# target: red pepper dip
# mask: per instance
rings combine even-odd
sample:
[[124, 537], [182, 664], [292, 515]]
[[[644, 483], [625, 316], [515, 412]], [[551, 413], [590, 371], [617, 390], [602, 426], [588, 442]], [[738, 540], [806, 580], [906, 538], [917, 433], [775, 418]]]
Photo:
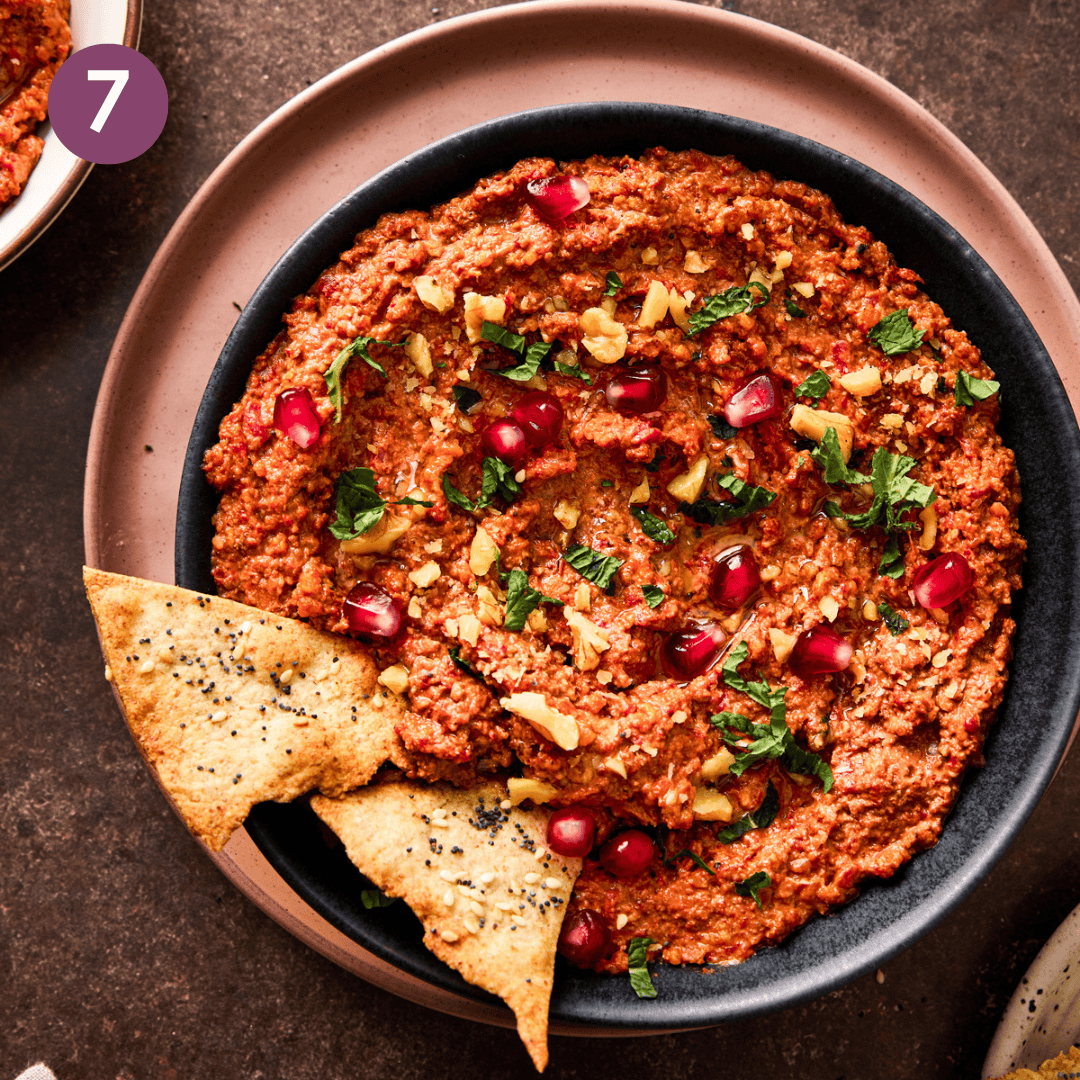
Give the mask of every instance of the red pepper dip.
[[46, 119], [49, 89], [53, 76], [70, 51], [71, 37], [68, 22], [69, 5], [67, 0], [0, 0], [0, 210], [20, 193], [42, 153], [44, 141], [35, 134], [37, 124]]
[[669, 963], [735, 963], [852, 896], [865, 876], [885, 877], [934, 841], [1002, 699], [1024, 543], [1017, 532], [1018, 474], [996, 431], [998, 386], [976, 348], [865, 229], [843, 222], [825, 194], [718, 157], [657, 149], [638, 159], [526, 160], [434, 210], [386, 215], [295, 301], [206, 457], [205, 473], [221, 494], [213, 546], [214, 577], [223, 595], [368, 642], [384, 669], [380, 681], [404, 696], [409, 709], [398, 731], [416, 780], [473, 785], [489, 772], [509, 775], [514, 797], [574, 810], [548, 840], [590, 850], [567, 916], [570, 958], [601, 971], [625, 971], [631, 939], [649, 937]]

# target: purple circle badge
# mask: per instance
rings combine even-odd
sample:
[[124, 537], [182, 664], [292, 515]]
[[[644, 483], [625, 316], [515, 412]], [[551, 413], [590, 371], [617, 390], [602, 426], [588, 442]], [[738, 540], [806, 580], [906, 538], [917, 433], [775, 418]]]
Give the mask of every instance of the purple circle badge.
[[139, 156], [152, 146], [163, 129], [168, 114], [168, 93], [164, 82], [153, 62], [135, 50], [118, 44], [99, 44], [77, 51], [62, 64], [51, 84], [48, 106], [50, 123], [59, 141], [76, 156], [98, 164], [118, 164]]

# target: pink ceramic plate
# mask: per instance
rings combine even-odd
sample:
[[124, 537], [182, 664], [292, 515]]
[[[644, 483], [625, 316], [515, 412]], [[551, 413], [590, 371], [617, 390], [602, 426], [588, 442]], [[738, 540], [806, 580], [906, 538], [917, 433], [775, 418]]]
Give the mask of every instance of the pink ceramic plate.
[[[163, 581], [173, 581], [176, 498], [188, 435], [209, 374], [242, 305], [288, 245], [323, 212], [365, 179], [438, 137], [495, 116], [547, 104], [632, 98], [716, 110], [784, 128], [838, 149], [889, 176], [941, 214], [981, 253], [1024, 308], [1058, 367], [1074, 408], [1080, 403], [1080, 304], [1043, 241], [1006, 191], [957, 139], [899, 90], [847, 59], [784, 30], [734, 14], [677, 2], [656, 2], [633, 12], [615, 0], [542, 0], [453, 19], [386, 44], [319, 81], [264, 122], [233, 151], [187, 207], [151, 265], [117, 337], [101, 388], [90, 442], [85, 495], [86, 559], [92, 565]], [[291, 892], [241, 830], [214, 861], [241, 890], [289, 931], [348, 969], [414, 1001], [472, 1018], [510, 1025], [510, 1013], [434, 989], [376, 958], [332, 928]], [[489, 58], [484, 68], [463, 68], [453, 59], [467, 52]]]

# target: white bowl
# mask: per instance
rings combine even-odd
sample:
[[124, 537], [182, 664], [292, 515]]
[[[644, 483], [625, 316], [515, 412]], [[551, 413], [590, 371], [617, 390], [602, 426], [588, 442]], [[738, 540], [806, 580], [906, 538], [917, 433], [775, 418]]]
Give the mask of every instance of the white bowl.
[[[0, 271], [26, 250], [49, 226], [72, 198], [92, 168], [92, 164], [75, 156], [60, 143], [46, 121], [37, 129], [45, 144], [41, 157], [19, 196], [5, 209], [0, 212]], [[73, 0], [70, 20], [74, 51], [93, 45], [105, 43], [122, 44], [133, 48], [137, 47], [141, 22], [141, 0]]]

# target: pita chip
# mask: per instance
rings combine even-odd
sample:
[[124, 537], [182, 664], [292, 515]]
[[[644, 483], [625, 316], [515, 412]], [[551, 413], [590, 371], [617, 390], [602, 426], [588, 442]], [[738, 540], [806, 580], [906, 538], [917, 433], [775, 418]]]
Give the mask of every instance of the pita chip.
[[493, 781], [465, 791], [441, 783], [425, 787], [393, 779], [338, 798], [312, 796], [311, 806], [342, 841], [352, 863], [388, 895], [403, 898], [424, 925], [426, 947], [470, 982], [500, 996], [516, 1015], [518, 1032], [539, 1071], [547, 1065], [547, 1025], [556, 950], [563, 917], [583, 860], [554, 855], [545, 848], [548, 811], [510, 806], [506, 786]]
[[84, 567], [84, 583], [97, 624], [110, 677], [136, 743], [192, 833], [214, 851], [220, 850], [254, 805], [265, 800], [287, 802], [313, 789], [336, 795], [365, 784], [387, 759], [402, 764], [395, 728], [406, 710], [403, 700], [377, 683], [379, 669], [358, 643], [223, 598]]

